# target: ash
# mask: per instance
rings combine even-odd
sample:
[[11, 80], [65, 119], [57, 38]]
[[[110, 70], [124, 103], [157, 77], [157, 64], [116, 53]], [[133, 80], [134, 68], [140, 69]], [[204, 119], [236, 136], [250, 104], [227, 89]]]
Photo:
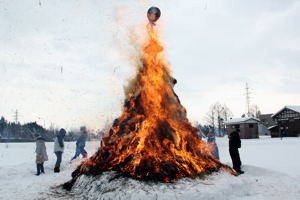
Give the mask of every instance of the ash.
[[208, 179], [195, 179], [185, 178], [181, 179], [174, 183], [167, 183], [147, 181], [142, 181], [123, 176], [116, 172], [112, 171], [108, 171], [101, 175], [95, 176], [89, 176], [83, 175], [79, 177], [74, 185], [71, 193], [78, 199], [97, 200], [112, 200], [117, 199], [136, 200], [141, 199], [145, 200], [160, 199], [184, 199], [184, 197], [188, 198], [189, 195], [185, 192], [188, 188], [191, 189], [196, 186], [200, 184], [199, 189], [204, 186], [214, 185], [211, 181], [213, 177], [222, 174], [229, 177], [230, 176], [227, 172], [215, 173]]
[[[188, 178], [182, 178], [173, 183], [151, 182], [146, 182], [122, 176], [116, 172], [109, 171], [97, 176], [89, 176], [83, 175], [78, 178], [72, 189], [71, 193], [73, 197], [72, 199], [99, 200], [176, 200], [197, 200], [201, 199], [210, 200], [234, 200], [243, 199], [252, 200], [284, 199], [287, 197], [290, 199], [300, 199], [300, 189], [298, 186], [298, 181], [290, 177], [277, 172], [252, 166], [245, 166], [244, 170], [248, 173], [235, 177], [223, 170], [204, 177], [194, 179]], [[291, 184], [285, 186], [286, 181]]]

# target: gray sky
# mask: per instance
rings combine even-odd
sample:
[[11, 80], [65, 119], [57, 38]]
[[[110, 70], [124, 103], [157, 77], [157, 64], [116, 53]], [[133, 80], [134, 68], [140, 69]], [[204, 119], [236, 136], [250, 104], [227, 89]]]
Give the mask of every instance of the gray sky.
[[13, 121], [13, 110], [18, 109], [21, 115], [20, 122], [36, 121], [47, 126], [52, 122], [58, 126], [75, 127], [85, 124], [92, 128], [101, 128], [107, 119], [111, 120], [120, 114], [123, 98], [123, 86], [134, 73], [135, 66], [130, 61], [135, 54], [134, 46], [130, 45], [129, 38], [137, 40], [136, 33], [140, 33], [143, 24], [146, 20], [146, 11], [151, 4], [161, 8], [162, 14], [160, 21], [162, 40], [166, 48], [167, 58], [171, 65], [174, 77], [178, 79], [175, 90], [186, 108], [191, 121], [202, 121], [210, 105], [215, 102], [226, 103], [237, 118], [245, 111], [245, 83], [248, 82], [251, 89], [251, 103], [258, 105], [263, 113], [273, 113], [285, 105], [300, 105], [300, 0], [253, 0], [249, 1], [233, 0], [199, 0], [179, 1], [156, 0], [150, 1], [126, 0], [122, 1], [94, 0], [70, 0], [66, 1], [54, 0], [31, 0], [22, 1], [16, 0], [0, 0], [0, 110], [0, 114]]

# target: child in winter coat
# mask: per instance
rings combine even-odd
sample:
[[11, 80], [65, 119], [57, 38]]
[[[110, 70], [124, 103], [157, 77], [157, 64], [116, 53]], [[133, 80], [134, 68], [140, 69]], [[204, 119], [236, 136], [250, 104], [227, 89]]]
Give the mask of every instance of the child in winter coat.
[[218, 147], [216, 143], [216, 139], [214, 134], [210, 132], [209, 134], [208, 132], [207, 138], [208, 136], [207, 141], [207, 143], [211, 145], [212, 147], [212, 152], [211, 152], [214, 156], [215, 158], [219, 160], [219, 152]]
[[71, 160], [71, 161], [75, 159], [76, 159], [81, 153], [83, 158], [87, 158], [87, 153], [85, 149], [84, 149], [87, 137], [87, 132], [85, 131], [83, 131], [82, 135], [77, 139], [76, 146], [76, 151], [74, 156]]
[[45, 173], [44, 168], [44, 162], [47, 161], [48, 161], [48, 156], [46, 151], [45, 140], [43, 137], [38, 134], [35, 134], [36, 142], [36, 159], [37, 171], [36, 175], [38, 176], [42, 173]]
[[60, 166], [62, 159], [62, 155], [64, 151], [64, 138], [66, 133], [65, 129], [61, 128], [59, 132], [54, 140], [54, 152], [57, 158], [57, 159], [54, 170], [55, 173], [59, 173], [60, 171]]

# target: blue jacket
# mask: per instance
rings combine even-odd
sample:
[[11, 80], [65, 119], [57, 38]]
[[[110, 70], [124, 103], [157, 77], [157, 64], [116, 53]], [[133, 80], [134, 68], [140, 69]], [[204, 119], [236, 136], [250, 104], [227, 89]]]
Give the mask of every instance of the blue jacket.
[[211, 145], [213, 145], [213, 151], [211, 152], [214, 156], [216, 158], [219, 160], [219, 154], [218, 147], [216, 143], [216, 139], [215, 136], [211, 136], [213, 137], [208, 137], [207, 139], [207, 143]]
[[88, 136], [82, 135], [77, 139], [76, 145], [79, 147], [84, 148], [85, 146], [86, 141], [87, 137]]

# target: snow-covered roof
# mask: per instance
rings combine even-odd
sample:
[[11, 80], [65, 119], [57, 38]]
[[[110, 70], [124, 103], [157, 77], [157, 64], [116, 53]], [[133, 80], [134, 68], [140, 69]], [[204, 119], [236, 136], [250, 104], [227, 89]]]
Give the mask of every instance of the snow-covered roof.
[[294, 111], [300, 113], [300, 106], [295, 106], [289, 105], [291, 106], [286, 106], [281, 109], [277, 112], [271, 116], [272, 118], [279, 114], [281, 112], [285, 109], [286, 109], [286, 108]]
[[224, 123], [227, 124], [237, 124], [244, 123], [248, 123], [252, 121], [253, 122], [260, 122], [260, 120], [256, 118], [252, 117], [247, 117], [243, 118], [234, 118], [229, 120]]
[[267, 128], [269, 129], [269, 130], [274, 128], [277, 127], [278, 127], [278, 125], [274, 125]]

